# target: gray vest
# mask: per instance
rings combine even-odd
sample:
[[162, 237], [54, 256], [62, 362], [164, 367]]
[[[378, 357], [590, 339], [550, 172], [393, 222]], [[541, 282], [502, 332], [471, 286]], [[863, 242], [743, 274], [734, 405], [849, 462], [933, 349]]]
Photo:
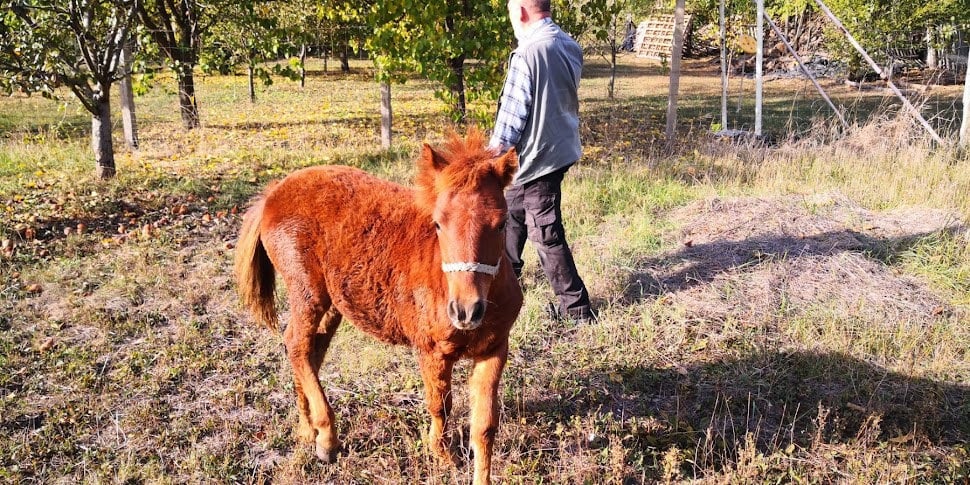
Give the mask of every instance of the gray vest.
[[513, 54], [525, 60], [533, 82], [533, 100], [528, 119], [516, 148], [519, 158], [519, 169], [512, 184], [520, 185], [571, 165], [581, 157], [582, 153], [579, 136], [578, 101], [578, 89], [583, 63], [581, 47], [554, 23], [550, 22], [542, 25], [520, 42]]

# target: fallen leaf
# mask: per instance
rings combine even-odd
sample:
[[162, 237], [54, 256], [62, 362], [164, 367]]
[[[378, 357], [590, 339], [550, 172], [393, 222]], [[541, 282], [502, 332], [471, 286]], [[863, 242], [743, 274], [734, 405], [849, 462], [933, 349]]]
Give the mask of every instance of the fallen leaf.
[[53, 337], [49, 337], [39, 346], [39, 350], [43, 352], [49, 350], [53, 347], [55, 342]]

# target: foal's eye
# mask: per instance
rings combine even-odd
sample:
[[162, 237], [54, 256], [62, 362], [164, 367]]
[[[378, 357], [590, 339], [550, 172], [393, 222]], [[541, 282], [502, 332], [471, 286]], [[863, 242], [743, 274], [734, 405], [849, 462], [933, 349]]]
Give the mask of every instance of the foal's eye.
[[434, 221], [434, 226], [436, 231], [440, 231], [441, 227], [439, 223], [436, 221]]

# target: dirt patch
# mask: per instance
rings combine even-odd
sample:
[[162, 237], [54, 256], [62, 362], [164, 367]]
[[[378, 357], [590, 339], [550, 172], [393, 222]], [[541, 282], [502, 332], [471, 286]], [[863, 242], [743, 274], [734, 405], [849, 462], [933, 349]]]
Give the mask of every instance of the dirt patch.
[[708, 199], [680, 208], [671, 214], [671, 220], [679, 226], [679, 248], [652, 260], [644, 261], [630, 288], [633, 293], [663, 295], [667, 302], [683, 307], [688, 317], [768, 321], [781, 316], [796, 316], [821, 309], [835, 318], [851, 318], [874, 322], [924, 322], [958, 312], [921, 280], [901, 273], [888, 263], [923, 238], [941, 233], [962, 234], [967, 230], [956, 215], [945, 211], [923, 208], [910, 208], [884, 212], [870, 212], [837, 193], [818, 196], [796, 196], [765, 198]]

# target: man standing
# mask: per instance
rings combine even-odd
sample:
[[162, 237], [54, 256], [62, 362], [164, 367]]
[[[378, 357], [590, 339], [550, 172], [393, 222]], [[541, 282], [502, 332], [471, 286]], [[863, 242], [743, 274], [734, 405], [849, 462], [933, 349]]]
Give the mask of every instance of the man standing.
[[594, 320], [586, 287], [579, 275], [566, 239], [561, 212], [561, 183], [565, 173], [581, 156], [578, 113], [578, 90], [583, 62], [581, 47], [551, 20], [550, 0], [508, 0], [509, 17], [519, 44], [511, 55], [490, 146], [500, 152], [515, 147], [519, 157], [519, 168], [506, 195], [510, 215], [506, 235], [506, 252], [518, 276], [524, 266], [521, 257], [527, 237], [536, 246], [542, 268], [558, 299], [558, 305], [552, 305], [553, 314], [576, 323], [588, 323]]

